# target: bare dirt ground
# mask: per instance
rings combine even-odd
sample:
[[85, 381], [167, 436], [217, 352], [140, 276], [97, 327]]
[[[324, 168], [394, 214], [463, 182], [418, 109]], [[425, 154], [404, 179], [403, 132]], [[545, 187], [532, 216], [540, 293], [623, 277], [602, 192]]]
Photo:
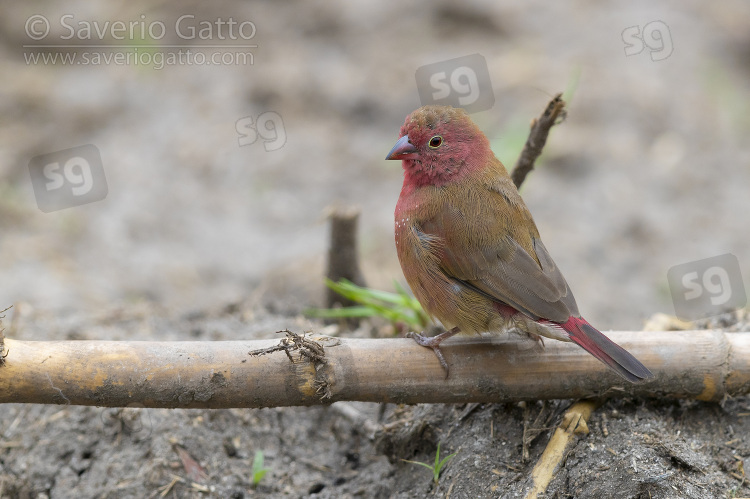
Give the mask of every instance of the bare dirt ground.
[[[666, 274], [673, 265], [727, 253], [737, 255], [748, 282], [750, 154], [746, 138], [750, 128], [750, 7], [745, 3], [580, 3], [567, 7], [539, 3], [435, 2], [413, 5], [357, 2], [221, 3], [1, 3], [0, 44], [0, 309], [15, 304], [6, 321], [6, 334], [17, 339], [207, 340], [272, 337], [276, 330], [320, 328], [298, 314], [304, 307], [322, 304], [327, 206], [337, 203], [360, 205], [362, 268], [370, 286], [386, 289], [402, 278], [393, 247], [392, 212], [400, 187], [401, 169], [383, 160], [407, 114], [420, 105], [414, 73], [421, 66], [478, 52], [486, 58], [496, 105], [473, 115], [506, 165], [514, 163], [529, 124], [553, 94], [576, 82], [566, 122], [553, 130], [541, 161], [521, 190], [548, 248], [570, 283], [585, 317], [602, 329], [639, 329], [652, 313], [673, 311]], [[311, 408], [205, 411], [4, 405], [0, 410], [0, 497], [386, 497], [523, 497], [533, 467], [570, 400], [520, 405], [385, 407], [366, 404]], [[687, 401], [611, 400], [597, 410], [548, 490], [547, 497], [749, 497], [745, 471], [750, 463], [750, 398], [739, 398], [720, 405]], [[87, 24], [121, 21], [163, 22], [168, 31], [157, 45], [227, 45], [227, 39], [181, 39], [172, 27], [185, 14], [198, 20], [246, 19], [256, 24], [252, 64], [74, 64], [29, 62], [29, 53], [95, 53], [97, 43], [115, 43], [111, 30], [101, 41], [78, 30]], [[39, 210], [27, 167], [34, 156], [92, 143], [99, 149], [109, 191], [102, 201], [46, 213]], [[672, 53], [661, 61], [658, 51], [625, 56], [624, 30], [660, 21], [667, 26]], [[278, 113], [276, 141], [261, 136], [242, 146], [238, 125], [268, 112]], [[442, 454], [457, 452], [435, 488], [428, 470], [401, 460], [431, 461], [439, 441]], [[82, 48], [27, 48], [37, 15], [50, 22], [49, 40]], [[256, 489], [250, 483], [251, 461], [256, 450], [263, 450], [269, 472]], [[184, 449], [206, 474], [184, 465], [177, 449]], [[65, 43], [64, 15], [77, 31]], [[363, 429], [365, 420], [384, 429], [373, 434]], [[247, 50], [202, 48], [195, 51], [230, 53]], [[368, 326], [338, 334], [369, 335]], [[705, 325], [738, 328], [728, 319]]]
[[[517, 404], [385, 406], [365, 403], [337, 403], [329, 407], [211, 410], [123, 409], [9, 404], [3, 408], [0, 483], [2, 497], [222, 497], [459, 497], [523, 497], [530, 486], [530, 473], [571, 400]], [[590, 418], [588, 435], [578, 437], [544, 497], [691, 498], [743, 497], [750, 491], [744, 469], [750, 455], [750, 398], [744, 397], [715, 404], [690, 401], [616, 399], [605, 402]], [[297, 319], [236, 305], [229, 308], [192, 314], [179, 318], [164, 316], [153, 307], [121, 309], [97, 317], [30, 313], [9, 328], [36, 339], [92, 339], [106, 335], [158, 340], [175, 339], [187, 331], [193, 339], [222, 340], [267, 337], [267, 332], [301, 322]], [[435, 487], [430, 471], [402, 459], [432, 463], [439, 442], [442, 456], [455, 453]], [[254, 453], [262, 449], [269, 472], [256, 488], [252, 486], [251, 470]], [[746, 331], [749, 325], [728, 314], [700, 325]], [[178, 448], [187, 453], [197, 466], [183, 463]], [[350, 334], [365, 335], [370, 329], [365, 326]]]

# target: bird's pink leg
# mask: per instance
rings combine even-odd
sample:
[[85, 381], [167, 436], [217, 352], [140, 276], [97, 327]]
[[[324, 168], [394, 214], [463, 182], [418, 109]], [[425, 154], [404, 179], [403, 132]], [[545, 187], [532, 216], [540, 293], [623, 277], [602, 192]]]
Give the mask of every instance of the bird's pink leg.
[[407, 337], [414, 339], [420, 346], [431, 348], [437, 357], [446, 374], [445, 378], [447, 379], [449, 374], [449, 367], [439, 347], [440, 343], [449, 338], [457, 334], [461, 331], [459, 327], [456, 326], [433, 337], [427, 337], [415, 332], [411, 332], [407, 333]]

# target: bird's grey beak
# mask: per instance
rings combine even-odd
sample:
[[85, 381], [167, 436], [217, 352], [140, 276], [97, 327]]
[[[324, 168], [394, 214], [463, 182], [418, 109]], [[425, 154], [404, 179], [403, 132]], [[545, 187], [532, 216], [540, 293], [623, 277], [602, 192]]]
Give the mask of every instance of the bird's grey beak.
[[414, 145], [410, 143], [408, 135], [404, 135], [398, 140], [385, 159], [388, 160], [394, 160], [417, 159], [419, 156], [418, 151]]

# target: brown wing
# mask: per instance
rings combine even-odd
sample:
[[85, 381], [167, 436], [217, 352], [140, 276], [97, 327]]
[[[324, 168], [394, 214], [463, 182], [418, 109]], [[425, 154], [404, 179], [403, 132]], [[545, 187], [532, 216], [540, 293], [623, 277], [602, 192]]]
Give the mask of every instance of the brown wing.
[[[439, 236], [443, 243], [440, 254], [440, 264], [445, 273], [462, 284], [494, 300], [509, 305], [534, 319], [546, 319], [556, 322], [566, 322], [571, 315], [578, 316], [577, 305], [568, 285], [540, 239], [530, 214], [518, 195], [514, 192], [512, 199], [493, 188], [475, 191], [461, 199], [452, 197], [448, 194], [443, 210], [430, 220], [422, 223], [422, 231]], [[524, 220], [525, 224], [512, 224], [514, 220]]]

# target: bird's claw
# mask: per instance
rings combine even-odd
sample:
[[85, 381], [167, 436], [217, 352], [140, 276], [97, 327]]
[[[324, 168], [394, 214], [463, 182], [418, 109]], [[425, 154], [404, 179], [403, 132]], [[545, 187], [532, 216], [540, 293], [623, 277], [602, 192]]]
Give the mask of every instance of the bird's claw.
[[439, 347], [440, 343], [446, 339], [456, 334], [460, 331], [457, 327], [444, 332], [432, 337], [428, 337], [415, 332], [408, 332], [406, 336], [413, 339], [418, 344], [424, 347], [431, 348], [438, 359], [445, 372], [445, 378], [447, 379], [449, 375], [449, 367]]

